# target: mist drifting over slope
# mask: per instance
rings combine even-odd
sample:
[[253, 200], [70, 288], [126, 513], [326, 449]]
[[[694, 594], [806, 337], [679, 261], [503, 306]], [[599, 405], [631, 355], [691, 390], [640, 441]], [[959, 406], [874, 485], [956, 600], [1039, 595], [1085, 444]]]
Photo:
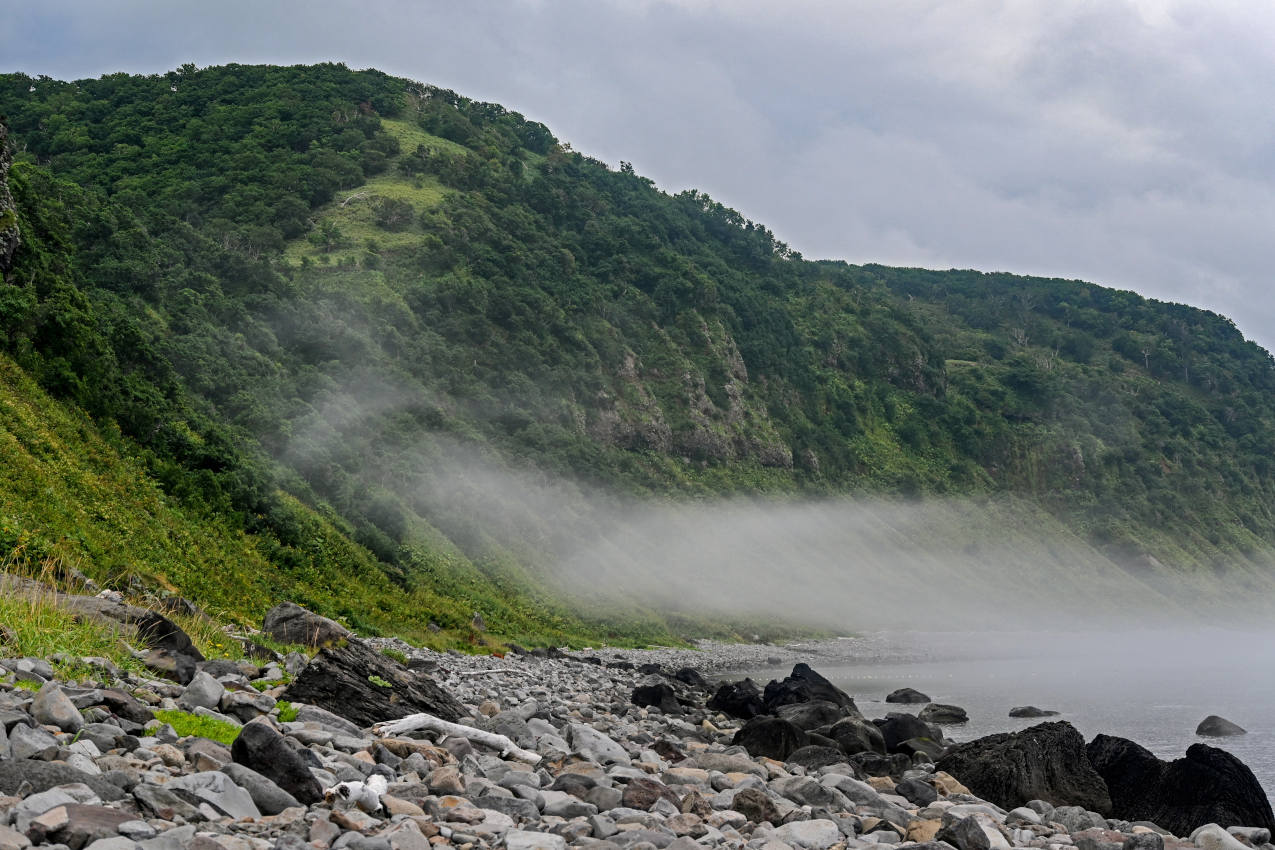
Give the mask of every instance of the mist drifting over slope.
[[1011, 497], [893, 501], [881, 499], [736, 498], [676, 501], [620, 497], [574, 482], [534, 472], [515, 472], [454, 446], [433, 456], [433, 467], [421, 477], [413, 497], [420, 511], [439, 518], [442, 529], [467, 547], [500, 547], [534, 563], [557, 592], [592, 610], [635, 605], [667, 614], [765, 620], [834, 631], [911, 628], [936, 630], [1167, 626], [1220, 612], [1256, 609], [1273, 597], [1271, 580], [1247, 564], [1219, 565], [1218, 575], [1183, 575], [1156, 564], [1130, 572], [1037, 507]]

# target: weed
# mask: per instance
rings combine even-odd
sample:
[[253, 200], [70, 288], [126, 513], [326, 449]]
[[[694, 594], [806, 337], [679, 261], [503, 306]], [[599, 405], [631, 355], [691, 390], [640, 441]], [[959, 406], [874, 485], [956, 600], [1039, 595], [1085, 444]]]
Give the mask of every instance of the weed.
[[237, 737], [241, 728], [225, 721], [210, 717], [201, 716], [178, 710], [163, 710], [154, 712], [156, 719], [171, 726], [179, 737], [195, 736], [207, 738], [228, 746], [232, 744]]

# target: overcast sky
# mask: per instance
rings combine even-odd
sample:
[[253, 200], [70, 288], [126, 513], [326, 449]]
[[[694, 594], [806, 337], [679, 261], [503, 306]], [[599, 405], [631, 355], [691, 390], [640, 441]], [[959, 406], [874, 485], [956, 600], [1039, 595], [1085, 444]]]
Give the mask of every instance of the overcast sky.
[[44, 0], [7, 9], [0, 21], [0, 69], [72, 79], [122, 70], [149, 74], [193, 63], [344, 61], [455, 89], [466, 96], [498, 102], [547, 124], [560, 139], [614, 166], [623, 158], [668, 192], [695, 187], [762, 223], [807, 256], [941, 268], [961, 267], [1078, 278], [1223, 312], [1266, 348], [1275, 348], [1275, 301], [1267, 293], [1275, 246], [1275, 3], [1222, 0], [1005, 0], [837, 2], [753, 0], [514, 0], [510, 2], [187, 0]]

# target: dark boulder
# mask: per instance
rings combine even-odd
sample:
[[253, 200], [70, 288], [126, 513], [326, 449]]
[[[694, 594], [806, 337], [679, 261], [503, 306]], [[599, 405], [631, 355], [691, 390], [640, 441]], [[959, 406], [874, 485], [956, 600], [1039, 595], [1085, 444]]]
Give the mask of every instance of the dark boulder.
[[722, 683], [716, 692], [706, 705], [711, 710], [721, 712], [735, 718], [747, 720], [765, 712], [761, 693], [756, 684], [749, 677], [741, 681], [732, 683], [726, 682]]
[[27, 759], [0, 759], [0, 795], [16, 795], [25, 784], [30, 789], [26, 794], [39, 793], [60, 785], [81, 782], [90, 788], [104, 801], [120, 800], [126, 796], [123, 789], [101, 777], [88, 774], [72, 767], [63, 762], [50, 762]]
[[756, 788], [744, 788], [734, 796], [731, 805], [733, 810], [742, 814], [751, 822], [756, 823], [769, 822], [776, 825], [780, 822], [780, 815], [775, 804], [764, 792]]
[[822, 700], [818, 700], [806, 703], [797, 703], [781, 706], [774, 712], [775, 715], [792, 723], [805, 731], [809, 731], [826, 726], [830, 726], [847, 715], [846, 710], [834, 703]]
[[1151, 821], [1176, 835], [1186, 835], [1208, 822], [1224, 826], [1253, 826], [1275, 830], [1275, 817], [1265, 793], [1250, 769], [1229, 752], [1202, 744], [1192, 745], [1183, 757], [1166, 764], [1136, 743], [1112, 736], [1099, 735], [1087, 747], [1088, 757], [1110, 788], [1114, 816], [1127, 820]]
[[899, 743], [893, 751], [910, 756], [919, 754], [929, 761], [937, 761], [946, 751], [946, 747], [937, 740], [927, 737], [914, 737]]
[[898, 778], [912, 766], [912, 760], [907, 754], [897, 753], [885, 755], [870, 751], [866, 751], [849, 756], [849, 761], [861, 773], [866, 776], [887, 776]]
[[905, 687], [895, 690], [885, 697], [885, 702], [889, 703], [912, 704], [922, 704], [931, 702], [930, 697], [910, 687]]
[[265, 718], [246, 723], [231, 746], [231, 755], [235, 763], [242, 765], [263, 776], [304, 804], [318, 803], [323, 797], [322, 788], [299, 755], [288, 744], [286, 740]]
[[1197, 736], [1220, 737], [1236, 736], [1247, 734], [1247, 730], [1228, 720], [1216, 715], [1208, 715], [1197, 727], [1195, 731]]
[[1057, 716], [1060, 712], [1052, 710], [1046, 710], [1033, 706], [1019, 706], [1011, 708], [1008, 715], [1009, 717], [1018, 718], [1040, 718], [1053, 716]]
[[1090, 763], [1080, 734], [1066, 721], [1038, 724], [1020, 732], [996, 734], [951, 747], [937, 762], [937, 768], [955, 776], [975, 794], [1006, 809], [1016, 808], [1037, 799], [1056, 805], [1076, 805], [1108, 815], [1113, 807], [1106, 783]]
[[792, 752], [786, 759], [787, 763], [800, 765], [809, 771], [830, 765], [847, 763], [847, 756], [840, 748], [811, 744], [802, 747]]
[[884, 739], [880, 731], [874, 724], [859, 717], [846, 717], [818, 732], [836, 742], [837, 746], [848, 755], [866, 751], [872, 751], [883, 755], [887, 752]]
[[706, 689], [711, 686], [696, 669], [689, 667], [683, 667], [672, 674], [671, 678], [697, 688]]
[[632, 691], [631, 700], [634, 705], [641, 707], [653, 706], [659, 708], [664, 714], [682, 714], [682, 708], [672, 687], [664, 682], [638, 686]]
[[965, 709], [954, 705], [931, 703], [921, 710], [918, 716], [921, 720], [930, 723], [947, 725], [964, 723], [968, 722], [968, 715]]
[[314, 613], [292, 602], [282, 602], [270, 609], [264, 617], [262, 631], [283, 643], [298, 644], [313, 647], [329, 646], [346, 639], [351, 635], [348, 629], [333, 620]]
[[851, 697], [804, 663], [799, 663], [794, 666], [790, 675], [781, 681], [772, 681], [766, 685], [763, 695], [763, 701], [766, 711], [772, 713], [781, 706], [796, 703], [804, 703], [819, 700], [831, 702], [858, 716], [859, 712]]
[[937, 791], [932, 785], [919, 779], [908, 779], [896, 784], [894, 792], [920, 807], [924, 807], [936, 801], [938, 797]]
[[929, 724], [914, 715], [902, 712], [891, 712], [884, 718], [876, 719], [872, 721], [881, 732], [887, 752], [895, 752], [902, 742], [915, 738], [928, 738], [940, 743], [943, 734], [936, 727]]
[[139, 637], [147, 646], [157, 649], [164, 649], [175, 654], [188, 656], [198, 663], [206, 659], [185, 632], [171, 620], [155, 611], [147, 611], [134, 621]]
[[739, 729], [731, 743], [744, 747], [752, 757], [763, 756], [784, 761], [795, 751], [810, 743], [807, 734], [793, 724], [779, 718], [764, 715], [752, 718]]
[[464, 707], [449, 693], [424, 674], [413, 672], [359, 640], [351, 637], [343, 646], [322, 649], [287, 688], [281, 698], [294, 703], [306, 703], [321, 707], [361, 727], [369, 727], [379, 722], [401, 718], [411, 714], [425, 712], [448, 721], [456, 721], [467, 713]]

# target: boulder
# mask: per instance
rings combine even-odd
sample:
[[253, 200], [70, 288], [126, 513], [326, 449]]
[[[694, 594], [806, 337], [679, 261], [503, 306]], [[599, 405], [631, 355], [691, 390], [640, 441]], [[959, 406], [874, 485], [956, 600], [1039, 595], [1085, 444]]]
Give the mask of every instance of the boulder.
[[71, 700], [58, 685], [51, 681], [45, 683], [36, 694], [30, 707], [31, 715], [41, 724], [55, 726], [65, 732], [76, 733], [84, 726], [84, 719]]
[[671, 677], [676, 680], [696, 688], [707, 689], [711, 686], [696, 669], [691, 667], [683, 667], [674, 672]]
[[60, 762], [49, 762], [20, 759], [0, 759], [0, 795], [15, 795], [25, 784], [29, 784], [29, 793], [39, 793], [60, 785], [79, 783], [86, 785], [104, 801], [120, 800], [126, 796], [124, 791], [116, 785], [100, 777], [91, 775]]
[[914, 715], [902, 712], [891, 712], [884, 718], [876, 719], [872, 721], [881, 732], [887, 752], [896, 752], [902, 742], [915, 738], [928, 738], [938, 742], [943, 738], [939, 730]]
[[1012, 809], [1038, 799], [1057, 805], [1077, 805], [1109, 815], [1112, 809], [1111, 799], [1103, 779], [1089, 762], [1082, 737], [1068, 722], [1059, 721], [1037, 725], [1018, 732], [996, 734], [951, 747], [937, 762], [938, 769], [959, 778], [975, 794], [1006, 809]]
[[820, 734], [836, 742], [837, 746], [848, 755], [868, 751], [885, 754], [887, 750], [882, 733], [874, 724], [859, 717], [844, 717], [830, 727], [820, 730]]
[[938, 800], [938, 793], [932, 785], [919, 779], [910, 778], [896, 784], [894, 793], [898, 794], [919, 807], [924, 807]]
[[744, 747], [753, 757], [762, 756], [784, 761], [795, 751], [809, 743], [808, 734], [792, 724], [780, 718], [762, 715], [753, 718], [744, 724], [735, 734], [732, 744]]
[[263, 632], [284, 643], [299, 644], [312, 647], [321, 647], [335, 644], [350, 637], [352, 633], [343, 626], [335, 621], [312, 612], [292, 602], [282, 602], [270, 609], [266, 614], [263, 621]]
[[210, 771], [183, 775], [172, 779], [163, 787], [195, 805], [206, 803], [218, 812], [235, 819], [250, 817], [258, 818], [261, 814], [248, 792], [234, 783], [226, 774], [215, 771]]
[[895, 690], [886, 696], [885, 702], [889, 703], [912, 704], [922, 704], [931, 702], [930, 697], [921, 692], [909, 687], [906, 687]]
[[794, 666], [790, 675], [781, 681], [772, 681], [766, 685], [762, 698], [766, 711], [773, 713], [778, 707], [795, 703], [804, 703], [820, 700], [831, 702], [858, 716], [859, 712], [851, 697], [804, 663], [799, 663]]
[[379, 722], [401, 718], [411, 714], [425, 712], [445, 720], [454, 722], [467, 714], [466, 709], [449, 693], [424, 674], [410, 671], [394, 660], [380, 653], [362, 641], [350, 637], [343, 646], [323, 648], [286, 689], [281, 698], [294, 703], [307, 703], [321, 707], [361, 727], [369, 727]]
[[732, 683], [723, 682], [710, 700], [706, 704], [707, 708], [740, 719], [747, 720], [766, 712], [760, 689], [749, 677], [741, 681]]
[[774, 711], [775, 715], [806, 731], [811, 731], [823, 726], [830, 726], [847, 715], [846, 710], [834, 703], [823, 700], [816, 700], [805, 703], [797, 703], [781, 706]]
[[954, 705], [931, 703], [921, 710], [918, 716], [923, 722], [938, 724], [958, 724], [968, 722], [968, 715], [965, 709]]
[[765, 792], [756, 788], [744, 788], [734, 795], [731, 802], [731, 808], [748, 818], [753, 823], [769, 822], [777, 825], [781, 816], [775, 804]]
[[1008, 715], [1009, 717], [1018, 718], [1039, 718], [1059, 715], [1059, 711], [1041, 709], [1035, 706], [1020, 706], [1011, 708]]
[[232, 762], [222, 767], [221, 772], [226, 773], [234, 783], [248, 792], [254, 803], [264, 815], [276, 815], [288, 808], [303, 805], [298, 799], [269, 778], [242, 764]]
[[1195, 731], [1197, 736], [1220, 737], [1235, 736], [1247, 734], [1247, 730], [1228, 720], [1216, 715], [1208, 715], [1197, 727]]
[[632, 693], [631, 702], [640, 707], [656, 707], [666, 714], [682, 714], [682, 708], [672, 687], [666, 683], [661, 682], [636, 686]]
[[1209, 822], [1224, 826], [1246, 826], [1275, 829], [1275, 817], [1265, 793], [1250, 769], [1231, 753], [1203, 744], [1193, 744], [1182, 758], [1166, 764], [1136, 743], [1112, 736], [1098, 736], [1086, 747], [1089, 759], [1110, 788], [1114, 816], [1127, 820], [1151, 821], [1176, 835], [1185, 835]]
[[801, 765], [810, 772], [829, 765], [847, 762], [847, 755], [839, 748], [817, 745], [806, 745], [790, 753], [786, 761], [791, 764]]
[[[284, 737], [273, 728], [268, 720], [262, 718], [248, 723], [242, 729], [231, 746], [231, 753], [234, 763], [241, 765], [268, 779], [288, 794], [305, 804], [319, 802], [323, 796], [321, 786], [311, 773], [305, 761], [287, 743]], [[232, 779], [236, 779], [235, 773], [226, 770]]]

